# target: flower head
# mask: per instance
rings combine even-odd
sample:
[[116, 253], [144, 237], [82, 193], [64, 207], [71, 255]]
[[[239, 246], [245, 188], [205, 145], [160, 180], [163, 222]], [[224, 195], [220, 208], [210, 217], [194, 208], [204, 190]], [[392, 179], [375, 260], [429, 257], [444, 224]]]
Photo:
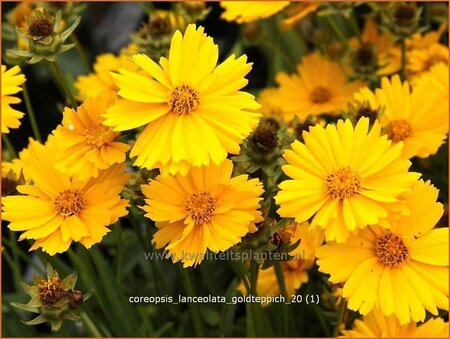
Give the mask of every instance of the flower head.
[[235, 21], [239, 24], [267, 18], [281, 11], [281, 10], [289, 5], [289, 1], [271, 1], [267, 2], [255, 1], [224, 1], [220, 3], [225, 10], [220, 17], [228, 21]]
[[80, 291], [74, 289], [77, 279], [76, 271], [62, 280], [57, 273], [48, 263], [47, 268], [47, 277], [34, 276], [35, 285], [21, 284], [26, 293], [32, 298], [27, 304], [11, 303], [12, 307], [39, 314], [37, 317], [24, 323], [27, 325], [36, 325], [47, 322], [51, 325], [52, 331], [59, 331], [64, 319], [76, 321], [81, 318], [73, 311], [82, 305], [81, 304], [89, 299], [92, 294], [92, 290], [84, 294]]
[[448, 322], [446, 322], [440, 318], [432, 318], [421, 324], [413, 322], [403, 325], [400, 324], [396, 317], [392, 315], [387, 317], [377, 310], [373, 310], [372, 312], [360, 319], [356, 320], [351, 329], [341, 331], [343, 335], [338, 338], [359, 338], [363, 337], [368, 338], [409, 338], [413, 337], [418, 338], [447, 338], [449, 330]]
[[428, 182], [419, 181], [405, 198], [405, 203], [410, 212], [410, 215], [389, 214], [388, 219], [391, 228], [386, 229], [376, 225], [368, 227], [349, 237], [346, 243], [340, 244], [332, 242], [316, 250], [320, 271], [331, 275], [329, 279], [332, 283], [344, 283], [342, 296], [348, 299], [348, 308], [366, 315], [374, 309], [379, 309], [384, 316], [394, 315], [402, 326], [412, 321], [424, 321], [427, 310], [436, 316], [439, 308], [448, 310], [448, 227], [433, 229], [443, 213], [443, 205], [436, 202], [438, 190]]
[[131, 158], [136, 156], [135, 165], [150, 168], [160, 168], [163, 173], [187, 173], [190, 166], [198, 166], [221, 163], [226, 157], [228, 152], [234, 154], [239, 153], [239, 145], [257, 123], [260, 114], [253, 111], [260, 107], [250, 94], [239, 90], [249, 82], [243, 77], [251, 70], [251, 64], [246, 63], [246, 55], [236, 59], [234, 54], [217, 66], [218, 56], [218, 46], [204, 33], [204, 29], [191, 24], [187, 27], [184, 37], [179, 30], [173, 36], [168, 59], [162, 57], [159, 65], [143, 54], [134, 55], [132, 59], [146, 74], [123, 70], [113, 76], [121, 97], [113, 107], [109, 108], [105, 117], [105, 125], [113, 127], [116, 132], [145, 126], [130, 153]]
[[435, 65], [440, 63], [448, 65], [449, 57], [449, 51], [448, 47], [438, 43], [434, 43], [426, 48], [418, 49], [414, 49], [408, 52], [408, 57], [407, 68], [408, 76], [413, 77], [424, 73], [428, 71]]
[[301, 62], [298, 67], [298, 74], [288, 75], [284, 73], [277, 74], [277, 81], [280, 86], [273, 100], [276, 102], [283, 103], [280, 108], [286, 120], [290, 120], [295, 116], [302, 120], [306, 119], [309, 115], [332, 114], [336, 115], [347, 106], [348, 102], [352, 100], [353, 94], [364, 85], [360, 81], [349, 82], [345, 74], [339, 65], [325, 59], [319, 53], [314, 53], [303, 57]]
[[70, 175], [77, 175], [81, 180], [85, 180], [91, 177], [97, 177], [101, 171], [117, 163], [123, 163], [125, 160], [125, 153], [130, 148], [128, 144], [118, 142], [119, 133], [113, 131], [111, 127], [103, 125], [103, 115], [108, 107], [114, 104], [115, 100], [115, 96], [113, 92], [106, 91], [93, 98], [88, 99], [75, 111], [69, 108], [65, 108], [62, 124], [54, 131], [55, 141], [58, 145], [59, 151], [55, 156], [57, 168]]
[[114, 165], [101, 172], [97, 178], [81, 180], [62, 173], [54, 168], [56, 148], [54, 137], [50, 137], [45, 146], [36, 142], [31, 152], [31, 158], [26, 171], [32, 180], [31, 184], [21, 185], [16, 188], [21, 195], [9, 196], [2, 198], [3, 212], [2, 217], [9, 222], [8, 228], [13, 231], [23, 231], [19, 240], [30, 239], [36, 240], [30, 250], [40, 248], [51, 255], [67, 251], [72, 242], [80, 242], [87, 248], [101, 241], [104, 235], [109, 232], [108, 226], [116, 222], [118, 218], [127, 214], [126, 208], [127, 204], [126, 200], [121, 199], [119, 195], [129, 176], [124, 173], [124, 164]]
[[337, 125], [329, 125], [325, 128], [318, 125], [310, 128], [308, 132], [303, 132], [304, 143], [296, 141], [291, 145], [292, 149], [285, 152], [284, 157], [288, 164], [283, 167], [283, 172], [293, 179], [284, 181], [279, 186], [280, 190], [275, 199], [280, 206], [278, 213], [284, 217], [294, 217], [297, 222], [303, 222], [313, 217], [311, 225], [325, 229], [326, 239], [344, 242], [353, 231], [376, 223], [387, 216], [388, 210], [401, 208], [398, 204], [400, 195], [411, 190], [412, 186], [419, 177], [418, 173], [407, 173], [411, 162], [400, 159], [402, 144], [392, 146], [385, 136], [380, 136], [380, 125], [376, 122], [369, 132], [369, 118], [361, 118], [354, 128], [349, 120], [339, 120]]
[[[64, 44], [69, 37], [78, 25], [80, 21], [80, 17], [75, 18], [71, 26], [65, 30], [61, 18], [61, 11], [59, 10], [54, 16], [48, 13], [45, 8], [37, 8], [32, 12], [30, 16], [25, 16], [26, 25], [23, 27], [16, 27], [16, 32], [18, 36], [19, 45], [19, 49], [14, 49], [6, 50], [10, 58], [20, 58], [25, 59], [27, 63], [34, 64], [44, 60], [51, 62], [55, 62], [60, 54], [74, 47], [75, 43], [69, 44]], [[23, 39], [27, 40], [28, 44], [27, 48], [22, 48], [23, 43], [19, 43]]]
[[263, 191], [260, 182], [256, 179], [248, 180], [247, 174], [231, 178], [232, 163], [229, 159], [218, 165], [211, 165], [207, 167], [191, 168], [186, 175], [165, 176], [161, 175], [147, 185], [142, 185], [142, 190], [146, 198], [146, 204], [143, 208], [147, 217], [155, 221], [158, 231], [154, 234], [153, 241], [158, 249], [165, 247], [175, 263], [181, 260], [185, 267], [198, 264], [207, 250], [215, 252], [224, 251], [236, 244], [248, 233], [256, 231], [255, 223], [261, 221], [261, 214], [258, 210], [260, 197]]
[[442, 98], [434, 87], [438, 83], [426, 85], [416, 86], [412, 91], [408, 82], [401, 83], [400, 76], [396, 75], [390, 79], [384, 77], [381, 82], [381, 88], [375, 90], [374, 92], [366, 88], [355, 94], [355, 98], [360, 102], [368, 101], [372, 109], [384, 108], [380, 121], [385, 133], [395, 144], [403, 140], [404, 146], [402, 154], [405, 158], [410, 158], [414, 156], [427, 157], [437, 152], [438, 149], [445, 139], [448, 128], [448, 99], [444, 102], [440, 101]]
[[81, 75], [76, 79], [75, 86], [79, 93], [80, 98], [84, 99], [98, 95], [101, 92], [107, 90], [117, 92], [118, 88], [114, 83], [110, 72], [120, 69], [124, 69], [130, 71], [135, 71], [139, 68], [135, 63], [130, 60], [130, 56], [126, 53], [121, 53], [118, 57], [110, 53], [106, 53], [97, 56], [93, 67], [94, 72], [87, 75]]
[[9, 128], [17, 128], [21, 125], [19, 120], [23, 117], [24, 113], [14, 109], [9, 105], [20, 103], [21, 99], [12, 95], [22, 91], [20, 86], [26, 81], [25, 76], [21, 74], [21, 70], [19, 66], [15, 66], [7, 70], [6, 65], [1, 65], [2, 76], [1, 77], [1, 133], [9, 133]]

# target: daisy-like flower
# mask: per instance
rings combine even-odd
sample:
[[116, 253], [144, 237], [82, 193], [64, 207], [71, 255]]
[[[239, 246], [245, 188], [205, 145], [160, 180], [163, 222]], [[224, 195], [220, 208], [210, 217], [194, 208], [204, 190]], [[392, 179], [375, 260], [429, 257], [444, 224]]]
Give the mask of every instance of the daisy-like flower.
[[179, 174], [172, 176], [159, 176], [147, 185], [142, 185], [142, 190], [146, 198], [146, 205], [142, 208], [147, 212], [145, 216], [155, 221], [158, 231], [154, 234], [153, 241], [158, 249], [165, 247], [174, 262], [182, 261], [184, 267], [195, 265], [201, 262], [206, 251], [209, 250], [214, 252], [223, 251], [238, 243], [242, 237], [248, 233], [257, 231], [255, 224], [263, 219], [259, 210], [260, 196], [263, 192], [261, 184], [257, 179], [248, 180], [248, 175], [241, 175], [231, 178], [232, 170], [232, 163], [229, 159], [220, 164], [197, 168], [193, 167], [185, 176]]
[[437, 43], [431, 45], [426, 48], [418, 49], [413, 49], [407, 53], [407, 66], [406, 70], [409, 77], [413, 77], [421, 74], [429, 70], [434, 65], [439, 63], [443, 63], [447, 65], [449, 60], [449, 50], [447, 46]]
[[277, 213], [283, 217], [294, 217], [297, 222], [301, 223], [314, 216], [311, 223], [312, 228], [318, 226], [324, 229], [327, 241], [335, 240], [343, 243], [352, 232], [370, 225], [378, 224], [381, 218], [386, 218], [389, 210], [402, 208], [398, 201], [401, 194], [409, 191], [419, 177], [419, 173], [408, 173], [411, 162], [401, 158], [402, 143], [392, 146], [386, 136], [380, 136], [381, 127], [377, 121], [369, 132], [369, 118], [361, 118], [354, 128], [349, 120], [339, 120], [337, 124], [324, 127], [317, 125], [303, 132], [304, 143], [296, 141], [291, 145], [292, 149], [285, 152], [284, 157], [288, 164], [282, 167], [283, 171], [293, 179], [284, 181], [279, 186], [280, 190], [275, 199], [280, 208]]
[[93, 67], [94, 72], [87, 75], [80, 75], [75, 82], [75, 87], [79, 93], [79, 97], [84, 100], [84, 99], [98, 95], [101, 91], [109, 90], [117, 92], [118, 88], [114, 83], [110, 72], [120, 69], [124, 69], [130, 71], [135, 71], [139, 68], [135, 63], [130, 60], [128, 55], [125, 53], [116, 56], [110, 53], [106, 53], [97, 56]]
[[[377, 23], [370, 17], [365, 20], [364, 28], [361, 35], [361, 40], [364, 45], [376, 46], [377, 64], [378, 68], [376, 72], [380, 76], [394, 73], [400, 70], [401, 66], [401, 49], [395, 45], [393, 37], [386, 32], [379, 33]], [[355, 37], [349, 39], [350, 46], [355, 50], [361, 47], [359, 40]]]
[[[300, 225], [294, 224], [295, 230], [290, 240], [291, 244], [301, 240], [299, 246], [289, 253], [295, 259], [282, 262], [282, 266], [286, 289], [287, 294], [289, 297], [305, 283], [309, 281], [308, 270], [314, 265], [315, 259], [315, 250], [323, 243], [324, 237], [323, 231], [319, 229], [310, 230], [308, 222]], [[259, 296], [270, 296], [279, 295], [280, 291], [274, 267], [267, 268], [269, 269], [259, 271], [256, 290]], [[244, 295], [247, 292], [242, 282], [238, 288]]]
[[274, 100], [274, 96], [277, 92], [277, 88], [269, 87], [260, 91], [258, 97], [258, 101], [261, 105], [259, 111], [266, 117], [270, 117], [282, 119], [282, 112], [280, 108], [280, 104]]
[[296, 116], [302, 120], [306, 119], [309, 115], [319, 115], [325, 113], [334, 115], [340, 113], [340, 110], [346, 108], [349, 102], [353, 100], [353, 94], [365, 84], [358, 81], [349, 82], [346, 75], [339, 64], [324, 59], [319, 53], [315, 52], [304, 57], [298, 67], [298, 74], [289, 75], [282, 73], [277, 75], [276, 80], [280, 86], [278, 91], [274, 98], [275, 102], [284, 103], [280, 106], [286, 120], [290, 120]]
[[7, 70], [6, 65], [1, 65], [2, 76], [1, 77], [1, 133], [9, 133], [9, 129], [19, 128], [20, 124], [20, 119], [23, 117], [24, 113], [14, 109], [9, 105], [20, 103], [21, 99], [12, 94], [16, 94], [22, 90], [20, 86], [26, 81], [25, 76], [22, 74], [19, 66], [15, 66]]
[[54, 160], [53, 156], [56, 150], [52, 136], [45, 145], [36, 145], [27, 171], [30, 175], [33, 184], [21, 185], [16, 188], [22, 195], [9, 196], [2, 198], [3, 211], [2, 218], [11, 222], [8, 226], [10, 230], [23, 232], [18, 240], [31, 239], [36, 240], [29, 250], [34, 250], [40, 248], [51, 255], [58, 253], [65, 252], [73, 242], [79, 242], [87, 248], [100, 241], [109, 230], [108, 226], [116, 222], [118, 218], [127, 214], [127, 201], [120, 198], [120, 193], [129, 176], [124, 172], [125, 164], [115, 165], [100, 173], [97, 178], [82, 181], [57, 171], [53, 166]]
[[427, 72], [420, 76], [416, 78], [413, 84], [414, 88], [422, 86], [428, 87], [430, 91], [437, 95], [436, 102], [436, 106], [440, 105], [444, 105], [446, 110], [448, 110], [449, 96], [449, 76], [448, 78], [449, 70], [448, 65], [443, 63], [439, 63], [434, 66]]
[[218, 164], [226, 158], [227, 153], [238, 154], [240, 150], [239, 145], [257, 124], [260, 114], [255, 112], [259, 107], [251, 94], [239, 90], [249, 82], [244, 76], [252, 69], [245, 56], [235, 59], [234, 54], [217, 66], [218, 56], [218, 46], [204, 32], [204, 28], [192, 24], [187, 27], [184, 37], [179, 30], [173, 35], [168, 59], [162, 57], [159, 65], [143, 54], [136, 55], [131, 58], [146, 74], [145, 76], [121, 69], [119, 74], [113, 74], [120, 98], [113, 107], [109, 108], [105, 117], [105, 125], [113, 127], [116, 132], [146, 126], [138, 138], [130, 153], [131, 157], [137, 156], [135, 165], [148, 168], [160, 168], [163, 173], [186, 173], [192, 165], [198, 167], [212, 163]]
[[56, 162], [56, 167], [60, 170], [70, 175], [77, 176], [82, 180], [86, 180], [92, 177], [97, 177], [101, 171], [116, 163], [121, 163], [125, 161], [125, 152], [129, 150], [130, 146], [124, 143], [118, 142], [119, 133], [113, 131], [111, 127], [103, 125], [103, 115], [108, 107], [114, 104], [116, 97], [114, 93], [109, 91], [105, 91], [95, 97], [86, 100], [83, 104], [79, 106], [76, 112], [68, 107], [64, 109], [62, 124], [54, 132], [56, 142], [58, 146], [58, 151], [55, 156]]
[[234, 21], [240, 24], [243, 23], [250, 22], [270, 17], [276, 14], [289, 5], [289, 1], [269, 1], [271, 2], [263, 1], [223, 1], [219, 4], [226, 10], [222, 13], [221, 17], [227, 21]]
[[438, 190], [428, 182], [419, 181], [405, 198], [405, 203], [411, 214], [402, 216], [395, 213], [389, 214], [390, 229], [384, 229], [377, 225], [370, 226], [349, 237], [346, 243], [340, 244], [332, 242], [317, 249], [316, 253], [319, 270], [330, 275], [329, 280], [333, 283], [344, 283], [342, 297], [348, 299], [348, 308], [366, 315], [374, 309], [379, 309], [384, 316], [395, 315], [402, 326], [412, 321], [417, 322], [425, 320], [426, 310], [437, 316], [438, 308], [448, 310], [449, 305], [448, 296], [449, 277], [448, 272], [448, 227], [433, 229], [443, 213], [443, 205], [437, 202]]
[[432, 318], [422, 324], [418, 324], [414, 322], [405, 325], [401, 325], [395, 316], [386, 317], [380, 312], [375, 310], [360, 320], [356, 320], [351, 330], [341, 330], [342, 335], [338, 338], [424, 338], [448, 338], [449, 329], [448, 322], [444, 322], [443, 318]]
[[355, 94], [355, 98], [361, 102], [368, 102], [373, 110], [383, 107], [383, 113], [380, 121], [385, 133], [395, 144], [403, 140], [404, 146], [402, 153], [403, 157], [407, 158], [411, 158], [415, 156], [422, 157], [427, 157], [436, 153], [438, 149], [445, 139], [448, 131], [448, 98], [446, 102], [440, 101], [442, 98], [432, 84], [424, 86], [416, 86], [412, 92], [408, 82], [401, 83], [400, 76], [396, 75], [390, 79], [384, 77], [381, 82], [381, 87], [374, 92], [366, 88]]

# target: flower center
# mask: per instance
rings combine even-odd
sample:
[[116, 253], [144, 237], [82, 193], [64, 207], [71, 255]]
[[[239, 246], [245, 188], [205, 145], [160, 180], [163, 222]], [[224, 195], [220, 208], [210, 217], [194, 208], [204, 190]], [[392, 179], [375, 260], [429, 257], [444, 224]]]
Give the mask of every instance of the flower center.
[[399, 119], [401, 120], [395, 120], [390, 123], [388, 127], [386, 132], [388, 136], [389, 139], [396, 143], [404, 140], [410, 136], [412, 132], [412, 128], [409, 122], [405, 121], [407, 120]]
[[114, 141], [115, 136], [115, 132], [110, 127], [99, 124], [91, 127], [84, 132], [85, 139], [85, 143], [89, 146], [93, 148], [99, 148], [106, 144], [110, 143], [110, 142]]
[[399, 267], [407, 258], [409, 254], [409, 251], [402, 239], [398, 236], [389, 232], [378, 238], [376, 243], [375, 250], [380, 262], [385, 265], [392, 267]]
[[359, 190], [361, 186], [361, 182], [360, 175], [349, 167], [343, 167], [332, 173], [327, 176], [326, 181], [326, 188], [328, 195], [333, 198], [337, 198], [341, 199], [350, 197]]
[[327, 102], [331, 99], [331, 95], [330, 91], [326, 88], [320, 86], [315, 88], [314, 89], [311, 93], [310, 98], [313, 103], [318, 104], [322, 103]]
[[195, 110], [199, 104], [199, 96], [198, 92], [193, 89], [189, 86], [185, 84], [175, 87], [170, 96], [168, 104], [172, 112], [179, 114], [179, 115], [188, 114]]
[[188, 200], [185, 205], [185, 210], [191, 217], [194, 221], [195, 225], [199, 225], [206, 224], [210, 222], [213, 216], [214, 212], [216, 208], [216, 201], [214, 197], [208, 192], [195, 192]]
[[37, 37], [45, 37], [50, 36], [53, 30], [52, 24], [46, 19], [35, 19], [31, 24], [29, 28], [29, 32], [32, 36]]
[[42, 279], [37, 283], [38, 289], [38, 294], [41, 301], [44, 305], [51, 305], [55, 303], [59, 300], [64, 296], [65, 296], [66, 292], [63, 287], [60, 279], [56, 277], [52, 277], [47, 279]]
[[85, 201], [82, 192], [78, 190], [74, 190], [68, 189], [58, 194], [55, 199], [54, 203], [57, 213], [62, 216], [69, 216], [76, 215], [80, 214], [83, 210], [85, 206]]

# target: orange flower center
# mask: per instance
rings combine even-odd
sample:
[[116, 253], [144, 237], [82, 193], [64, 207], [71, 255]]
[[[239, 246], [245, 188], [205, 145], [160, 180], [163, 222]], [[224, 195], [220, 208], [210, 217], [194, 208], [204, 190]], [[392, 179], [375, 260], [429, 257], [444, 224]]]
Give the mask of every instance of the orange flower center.
[[62, 285], [61, 280], [57, 277], [53, 277], [46, 279], [42, 279], [37, 282], [38, 290], [38, 294], [41, 301], [44, 305], [51, 305], [55, 303], [63, 297], [66, 293]]
[[331, 99], [331, 93], [328, 89], [324, 87], [319, 86], [315, 88], [314, 88], [310, 96], [311, 101], [316, 104], [319, 104], [327, 102]]
[[361, 180], [360, 175], [349, 167], [343, 167], [328, 175], [326, 179], [326, 188], [328, 195], [333, 198], [337, 198], [341, 199], [350, 197], [355, 193], [361, 188]]
[[376, 243], [375, 250], [380, 262], [385, 265], [392, 267], [398, 267], [407, 259], [409, 255], [409, 251], [407, 247], [399, 236], [389, 232], [378, 238]]
[[76, 215], [80, 214], [83, 210], [85, 206], [85, 202], [83, 194], [81, 191], [68, 189], [58, 194], [55, 199], [54, 203], [57, 213], [62, 216], [69, 216]]
[[212, 218], [216, 208], [216, 201], [214, 197], [208, 192], [196, 192], [188, 199], [185, 205], [185, 210], [191, 217], [194, 221], [195, 225], [199, 225], [206, 224], [210, 222]]
[[85, 142], [87, 145], [93, 148], [99, 148], [106, 144], [113, 142], [115, 138], [116, 134], [110, 127], [99, 124], [91, 127], [84, 132]]
[[188, 114], [195, 110], [198, 106], [200, 101], [199, 100], [199, 93], [188, 85], [184, 84], [176, 87], [175, 88], [170, 95], [168, 104], [172, 112], [174, 112], [180, 115]]
[[400, 120], [395, 120], [390, 123], [388, 127], [386, 132], [388, 136], [389, 139], [396, 143], [404, 140], [410, 136], [412, 132], [412, 128], [410, 124], [410, 123], [403, 119], [398, 119]]

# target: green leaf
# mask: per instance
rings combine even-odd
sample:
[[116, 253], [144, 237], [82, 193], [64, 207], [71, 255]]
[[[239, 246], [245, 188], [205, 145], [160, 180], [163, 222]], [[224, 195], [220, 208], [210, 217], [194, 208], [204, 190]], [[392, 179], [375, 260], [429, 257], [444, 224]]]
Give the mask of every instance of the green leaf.
[[41, 313], [40, 315], [33, 319], [29, 321], [22, 321], [24, 324], [29, 325], [36, 325], [44, 323], [48, 321]]
[[80, 22], [80, 17], [77, 17], [74, 21], [74, 22], [67, 30], [62, 33], [61, 34], [60, 36], [63, 42], [69, 37], [78, 25]]
[[69, 275], [62, 281], [62, 285], [64, 289], [68, 290], [73, 290], [76, 284], [77, 278], [77, 273], [75, 270], [73, 273]]
[[32, 307], [26, 304], [17, 303], [12, 302], [10, 305], [16, 308], [26, 311], [34, 313], [40, 313], [38, 308], [34, 307]]

